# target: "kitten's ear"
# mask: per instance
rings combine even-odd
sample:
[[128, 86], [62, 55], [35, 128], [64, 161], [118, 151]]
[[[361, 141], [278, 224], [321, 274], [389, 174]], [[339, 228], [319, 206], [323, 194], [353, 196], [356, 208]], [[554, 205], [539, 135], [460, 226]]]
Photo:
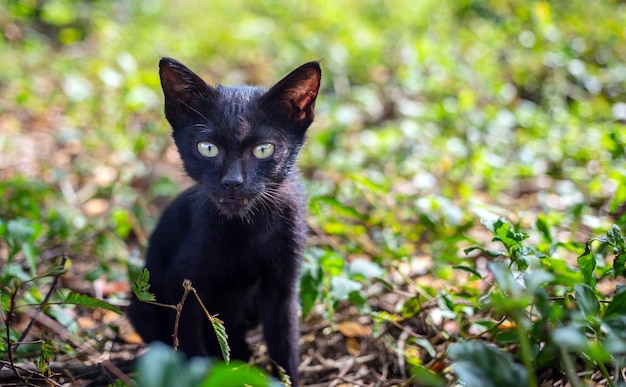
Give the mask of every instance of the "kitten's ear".
[[159, 71], [161, 83], [165, 98], [165, 110], [166, 116], [170, 122], [175, 126], [175, 121], [194, 111], [191, 105], [194, 100], [211, 100], [215, 93], [213, 89], [204, 82], [201, 78], [188, 68], [176, 60], [171, 58], [162, 58], [159, 63]]
[[299, 67], [286, 76], [270, 89], [263, 97], [263, 103], [272, 108], [278, 108], [284, 111], [287, 115], [289, 119], [305, 130], [313, 120], [314, 116], [314, 107], [316, 98], [320, 87], [321, 73], [321, 69], [318, 62], [309, 62]]

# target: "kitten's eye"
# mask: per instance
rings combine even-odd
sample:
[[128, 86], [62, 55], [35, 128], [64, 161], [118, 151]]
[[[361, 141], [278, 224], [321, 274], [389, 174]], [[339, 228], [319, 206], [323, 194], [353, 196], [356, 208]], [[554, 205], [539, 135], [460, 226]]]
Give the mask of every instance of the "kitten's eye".
[[219, 152], [218, 147], [214, 144], [210, 142], [203, 141], [198, 143], [197, 146], [198, 151], [201, 155], [205, 157], [212, 158], [217, 156]]
[[274, 153], [274, 149], [275, 149], [274, 145], [270, 143], [266, 143], [264, 144], [260, 144], [255, 147], [252, 152], [254, 156], [258, 159], [265, 159], [269, 157]]

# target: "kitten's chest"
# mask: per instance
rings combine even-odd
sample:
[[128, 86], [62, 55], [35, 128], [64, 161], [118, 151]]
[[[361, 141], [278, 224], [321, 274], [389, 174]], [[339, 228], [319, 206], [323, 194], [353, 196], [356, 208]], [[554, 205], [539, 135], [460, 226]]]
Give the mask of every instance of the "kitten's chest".
[[276, 222], [264, 224], [227, 225], [217, 222], [203, 228], [202, 232], [195, 232], [190, 240], [179, 254], [179, 259], [186, 261], [182, 267], [186, 267], [187, 275], [203, 280], [210, 279], [217, 282], [230, 281], [234, 279], [248, 278], [252, 279], [264, 276], [269, 271], [280, 272], [287, 266], [291, 264], [291, 257], [295, 252], [293, 229], [285, 223]]

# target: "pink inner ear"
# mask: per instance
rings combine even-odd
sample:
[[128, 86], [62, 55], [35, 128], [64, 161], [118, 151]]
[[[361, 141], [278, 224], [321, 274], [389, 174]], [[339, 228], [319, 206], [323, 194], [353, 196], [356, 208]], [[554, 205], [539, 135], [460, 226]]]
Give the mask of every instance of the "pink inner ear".
[[294, 102], [297, 107], [301, 110], [307, 109], [306, 108], [316, 96], [317, 94], [316, 90], [307, 90], [306, 92], [299, 94], [294, 98]]
[[303, 82], [297, 87], [294, 90], [294, 96], [292, 101], [296, 107], [300, 110], [306, 110], [309, 105], [314, 101], [318, 93], [319, 85], [319, 79], [314, 80], [309, 78]]

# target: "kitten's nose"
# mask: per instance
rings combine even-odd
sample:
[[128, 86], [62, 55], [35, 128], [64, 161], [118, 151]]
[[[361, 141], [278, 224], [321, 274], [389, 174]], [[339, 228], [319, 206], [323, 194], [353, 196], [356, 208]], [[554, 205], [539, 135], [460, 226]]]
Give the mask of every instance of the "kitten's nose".
[[225, 176], [222, 180], [222, 184], [226, 187], [231, 189], [236, 188], [239, 186], [243, 183], [243, 177], [240, 175], [236, 176]]
[[237, 163], [236, 163], [227, 170], [226, 174], [222, 177], [221, 181], [222, 185], [230, 190], [231, 194], [235, 192], [233, 191], [238, 187], [244, 182], [244, 178], [241, 170], [241, 166]]

